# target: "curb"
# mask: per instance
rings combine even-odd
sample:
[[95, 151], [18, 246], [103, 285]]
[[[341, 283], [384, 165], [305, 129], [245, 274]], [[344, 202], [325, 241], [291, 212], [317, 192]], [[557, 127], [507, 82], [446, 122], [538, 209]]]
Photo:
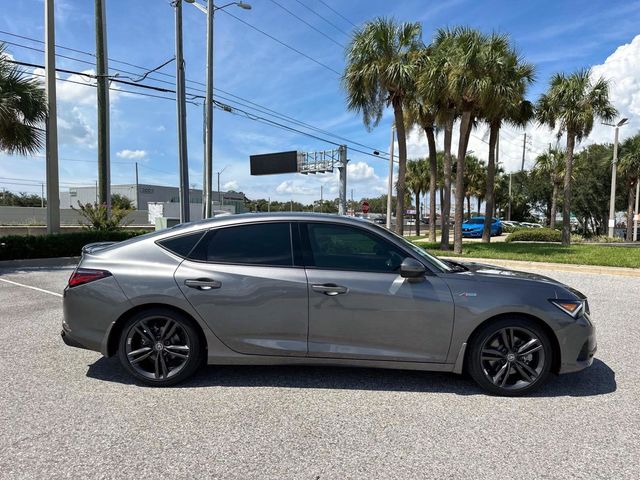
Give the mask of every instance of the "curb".
[[10, 260], [0, 261], [0, 269], [29, 268], [63, 267], [64, 266], [73, 266], [77, 265], [81, 257], [77, 256], [78, 257], [58, 257], [50, 258], [30, 259]]
[[572, 272], [581, 273], [594, 274], [598, 275], [601, 274], [621, 276], [640, 277], [640, 268], [616, 267], [554, 263], [497, 259], [485, 258], [453, 257], [447, 257], [443, 256], [438, 258], [445, 258], [453, 261], [466, 262], [471, 262], [513, 268], [526, 268], [544, 270]]

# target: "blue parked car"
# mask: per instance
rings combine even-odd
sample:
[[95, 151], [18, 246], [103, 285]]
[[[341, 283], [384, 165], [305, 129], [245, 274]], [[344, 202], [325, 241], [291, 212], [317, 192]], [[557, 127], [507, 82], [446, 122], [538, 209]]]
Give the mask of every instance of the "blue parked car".
[[[478, 217], [473, 217], [463, 222], [462, 227], [462, 237], [481, 237], [482, 235], [484, 223], [484, 219], [483, 215]], [[500, 236], [503, 230], [502, 223], [499, 219], [493, 218], [491, 225], [491, 236]]]

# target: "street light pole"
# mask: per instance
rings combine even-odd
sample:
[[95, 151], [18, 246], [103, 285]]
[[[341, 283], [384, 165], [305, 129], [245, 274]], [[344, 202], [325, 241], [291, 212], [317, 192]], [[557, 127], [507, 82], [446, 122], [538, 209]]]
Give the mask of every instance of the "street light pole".
[[182, 30], [182, 0], [174, 0], [173, 5], [175, 9], [175, 45], [176, 67], [176, 88], [177, 120], [178, 150], [179, 161], [180, 193], [180, 223], [190, 222], [189, 184], [188, 163], [186, 131], [186, 109], [185, 86], [185, 67], [183, 53]]
[[204, 174], [203, 189], [203, 218], [210, 218], [212, 208], [211, 201], [212, 178], [213, 162], [213, 98], [214, 50], [214, 14], [213, 1], [209, 0], [209, 4], [206, 10], [207, 20], [207, 37], [206, 60], [206, 82], [205, 105], [205, 150], [203, 174]]
[[391, 127], [390, 155], [389, 162], [388, 190], [387, 196], [386, 221], [386, 228], [390, 230], [391, 228], [392, 199], [393, 187], [393, 177], [394, 161], [394, 157], [395, 123]]
[[613, 159], [612, 166], [612, 174], [610, 196], [609, 221], [608, 222], [608, 237], [614, 237], [615, 219], [615, 207], [616, 185], [617, 164], [618, 146], [619, 127], [623, 125], [627, 122], [628, 118], [624, 118], [615, 125], [607, 124], [607, 125], [615, 127]]
[[208, 5], [205, 7], [194, 0], [184, 0], [193, 5], [207, 16], [207, 35], [206, 58], [206, 88], [204, 106], [204, 114], [205, 118], [204, 125], [204, 155], [203, 178], [203, 218], [207, 218], [211, 217], [212, 209], [212, 185], [213, 163], [213, 120], [214, 116], [213, 109], [214, 61], [214, 17], [215, 11], [234, 5], [246, 10], [250, 10], [252, 6], [241, 1], [229, 3], [218, 7], [214, 5], [212, 0], [208, 0]]
[[46, 122], [46, 179], [47, 201], [47, 234], [60, 233], [60, 215], [59, 182], [57, 123], [56, 86], [55, 43], [54, 0], [45, 0], [45, 88], [48, 112]]

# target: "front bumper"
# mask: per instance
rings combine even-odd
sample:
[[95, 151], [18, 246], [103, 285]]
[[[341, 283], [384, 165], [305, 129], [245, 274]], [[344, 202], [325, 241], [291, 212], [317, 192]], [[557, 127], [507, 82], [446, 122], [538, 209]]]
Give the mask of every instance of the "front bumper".
[[559, 371], [560, 374], [576, 372], [584, 369], [592, 365], [595, 354], [597, 350], [596, 329], [587, 318], [581, 317], [574, 323], [564, 328], [559, 336], [561, 348], [562, 358]]

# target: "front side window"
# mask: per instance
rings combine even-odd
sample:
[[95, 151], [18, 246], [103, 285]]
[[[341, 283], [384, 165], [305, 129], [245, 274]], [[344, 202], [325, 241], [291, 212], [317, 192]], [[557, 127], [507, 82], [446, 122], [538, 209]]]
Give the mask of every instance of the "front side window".
[[274, 266], [292, 266], [293, 262], [290, 227], [290, 223], [263, 223], [259, 224], [243, 225], [214, 229], [209, 231], [188, 258], [193, 260], [220, 263], [240, 264]]
[[389, 273], [397, 272], [406, 255], [400, 249], [378, 236], [365, 230], [349, 226], [318, 223], [311, 223], [306, 225], [307, 234], [311, 253], [308, 263], [316, 268]]

